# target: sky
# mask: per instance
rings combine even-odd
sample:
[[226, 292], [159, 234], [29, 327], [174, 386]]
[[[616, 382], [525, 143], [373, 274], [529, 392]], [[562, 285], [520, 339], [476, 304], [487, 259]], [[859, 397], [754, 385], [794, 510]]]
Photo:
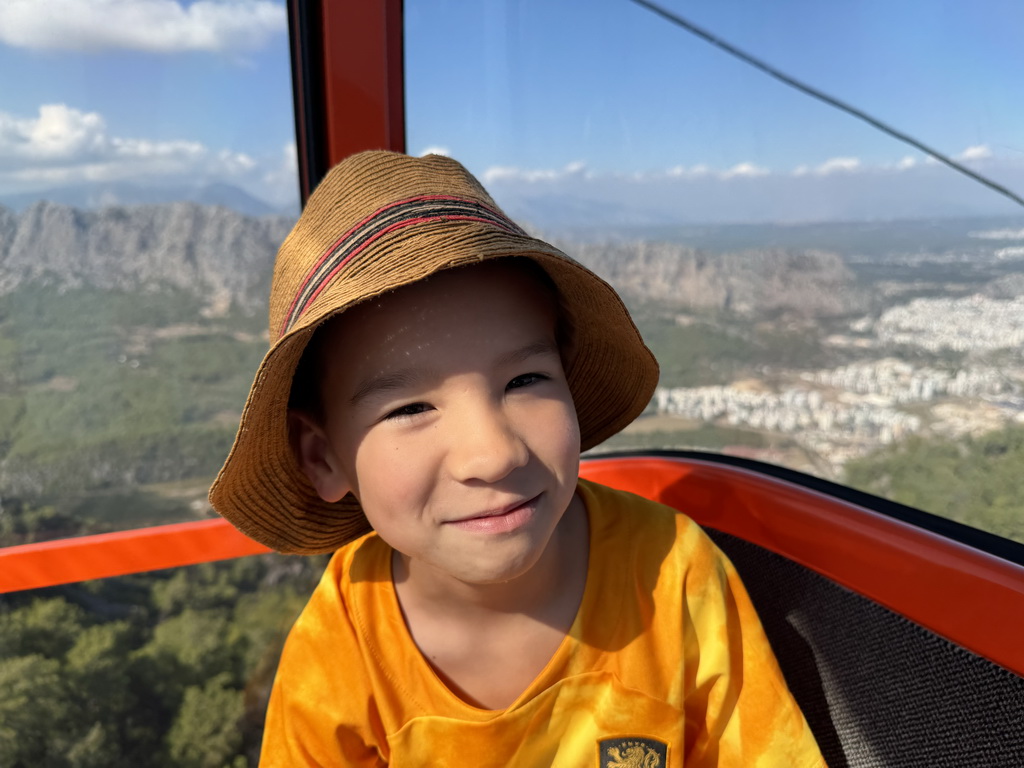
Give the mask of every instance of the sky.
[[[628, 0], [405, 0], [407, 151], [448, 153], [465, 163], [511, 211], [527, 216], [632, 223], [878, 219], [934, 215], [1011, 214], [1024, 211], [856, 119], [798, 93]], [[0, 194], [122, 179], [141, 184], [229, 182], [276, 206], [287, 206], [297, 193], [285, 9], [279, 0], [3, 0], [0, 10]], [[789, 74], [869, 113], [1024, 194], [1024, 4], [1014, 0], [829, 0], [662, 0], [664, 6]]]

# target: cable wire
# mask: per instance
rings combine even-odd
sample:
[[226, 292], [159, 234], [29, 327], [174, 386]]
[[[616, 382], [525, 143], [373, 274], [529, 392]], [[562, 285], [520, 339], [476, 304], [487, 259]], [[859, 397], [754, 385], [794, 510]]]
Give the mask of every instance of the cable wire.
[[746, 63], [791, 87], [855, 117], [926, 154], [1024, 207], [1024, 199], [1007, 188], [968, 168], [942, 153], [926, 145], [913, 137], [894, 128], [864, 112], [840, 100], [789, 76], [770, 65], [748, 54], [689, 21], [647, 0], [631, 0]]

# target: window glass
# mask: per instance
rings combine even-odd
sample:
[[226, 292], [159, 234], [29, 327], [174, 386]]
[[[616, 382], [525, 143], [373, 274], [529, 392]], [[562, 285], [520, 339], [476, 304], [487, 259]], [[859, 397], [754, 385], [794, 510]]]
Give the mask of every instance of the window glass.
[[6, 3], [0, 7], [0, 70], [5, 73], [0, 113], [0, 546], [209, 516], [206, 491], [229, 448], [251, 378], [265, 349], [266, 299], [274, 254], [298, 212], [298, 194], [285, 6], [281, 0], [261, 0], [227, 5], [175, 0], [134, 4], [67, 0], [56, 15], [46, 4]]
[[[1024, 208], [881, 131], [779, 82], [635, 3], [601, 0], [583, 5], [565, 0], [467, 4], [410, 0], [406, 4], [406, 100], [409, 152], [451, 154], [476, 173], [508, 213], [602, 274], [622, 293], [662, 366], [660, 386], [646, 414], [599, 449], [690, 448], [750, 457], [844, 483], [1024, 541], [1024, 345]], [[1024, 22], [1024, 8], [994, 0], [972, 5], [868, 2], [860, 4], [668, 2], [663, 5], [741, 49], [919, 139], [977, 173], [1024, 194], [1024, 105], [1018, 93], [1024, 62], [1014, 33]]]

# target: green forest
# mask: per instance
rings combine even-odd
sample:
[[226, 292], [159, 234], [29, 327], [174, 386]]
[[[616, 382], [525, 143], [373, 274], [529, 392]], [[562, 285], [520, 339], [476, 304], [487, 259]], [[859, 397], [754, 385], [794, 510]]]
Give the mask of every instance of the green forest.
[[[0, 500], [0, 546], [38, 539], [29, 529], [42, 525], [52, 536], [61, 534], [58, 523], [72, 526], [68, 533], [116, 529], [194, 518], [190, 503], [205, 495], [202, 488], [215, 473], [230, 446], [249, 384], [266, 348], [262, 317], [231, 316], [208, 320], [196, 298], [172, 290], [144, 296], [114, 291], [27, 288], [0, 298]], [[201, 478], [197, 492], [184, 494], [180, 481]], [[10, 518], [27, 511], [48, 521], [28, 523]]]
[[927, 440], [914, 437], [846, 465], [846, 482], [856, 488], [1024, 543], [1024, 427], [1014, 426], [973, 438], [954, 440]]
[[0, 762], [5, 768], [135, 768], [143, 766], [194, 768], [234, 767], [256, 765], [266, 704], [283, 640], [323, 569], [325, 559], [267, 555], [5, 596], [0, 605]]

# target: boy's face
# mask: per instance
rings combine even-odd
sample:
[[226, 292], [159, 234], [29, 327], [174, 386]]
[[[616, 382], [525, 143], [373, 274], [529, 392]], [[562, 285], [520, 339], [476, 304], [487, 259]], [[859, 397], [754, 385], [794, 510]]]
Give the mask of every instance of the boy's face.
[[580, 438], [576, 414], [556, 343], [554, 298], [549, 289], [521, 268], [499, 262], [448, 271], [352, 309], [330, 329], [323, 345], [323, 424], [302, 417], [298, 442], [300, 459], [322, 498], [335, 502], [351, 489], [377, 533], [394, 548], [414, 562], [471, 584], [507, 581], [525, 573], [539, 559], [574, 494], [578, 474]]

